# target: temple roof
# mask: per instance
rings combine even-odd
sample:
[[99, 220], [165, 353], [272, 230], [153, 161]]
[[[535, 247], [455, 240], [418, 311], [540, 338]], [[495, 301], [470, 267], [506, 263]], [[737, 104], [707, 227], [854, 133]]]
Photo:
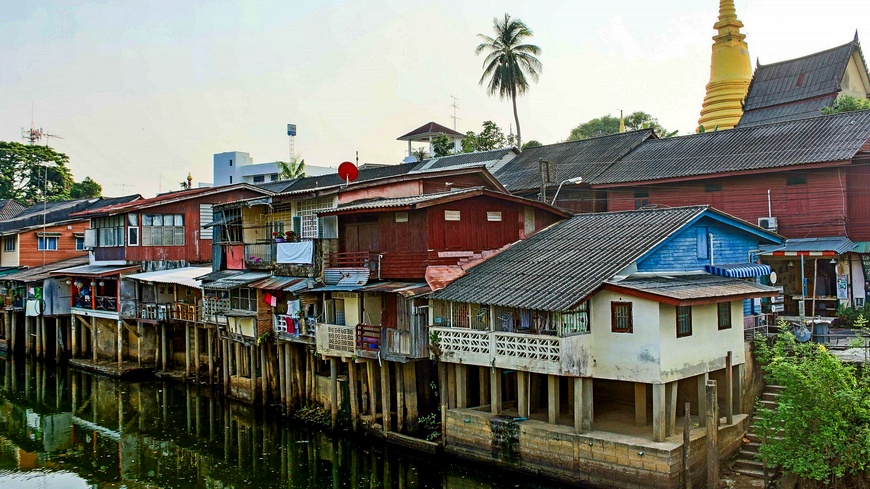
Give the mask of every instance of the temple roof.
[[410, 132], [396, 139], [398, 140], [407, 141], [427, 141], [431, 137], [437, 136], [439, 134], [444, 134], [450, 137], [458, 139], [464, 139], [466, 135], [434, 122], [429, 122]]

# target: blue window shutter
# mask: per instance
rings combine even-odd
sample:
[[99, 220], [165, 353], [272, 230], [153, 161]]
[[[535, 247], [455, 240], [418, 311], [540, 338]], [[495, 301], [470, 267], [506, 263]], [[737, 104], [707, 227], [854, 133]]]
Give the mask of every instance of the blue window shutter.
[[697, 258], [701, 259], [705, 259], [709, 258], [708, 231], [706, 227], [696, 227], [697, 247]]

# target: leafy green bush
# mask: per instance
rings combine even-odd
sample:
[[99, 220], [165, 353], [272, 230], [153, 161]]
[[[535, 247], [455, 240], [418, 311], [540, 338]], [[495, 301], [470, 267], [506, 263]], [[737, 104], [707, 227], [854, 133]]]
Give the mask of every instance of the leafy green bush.
[[841, 326], [849, 328], [854, 328], [856, 319], [860, 316], [866, 318], [870, 318], [870, 302], [861, 308], [855, 308], [850, 306], [844, 307], [840, 307], [837, 312], [837, 316], [841, 321]]
[[767, 382], [785, 387], [777, 401], [777, 408], [772, 410], [758, 409], [757, 422], [763, 441], [759, 451], [769, 466], [776, 466], [803, 479], [843, 487], [860, 487], [866, 483], [867, 470], [870, 466], [870, 378], [866, 368], [859, 370], [842, 362], [827, 351], [824, 346], [812, 343], [799, 344], [792, 333], [787, 332], [778, 336], [772, 344], [762, 340], [756, 343], [757, 358], [762, 362]]

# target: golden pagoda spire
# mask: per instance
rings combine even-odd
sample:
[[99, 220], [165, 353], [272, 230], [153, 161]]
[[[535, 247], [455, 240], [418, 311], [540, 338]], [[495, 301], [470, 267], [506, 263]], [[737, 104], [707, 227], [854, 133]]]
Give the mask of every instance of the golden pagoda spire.
[[624, 133], [626, 132], [626, 128], [622, 110], [620, 110], [619, 127], [619, 133]]
[[739, 30], [743, 25], [737, 17], [733, 0], [720, 0], [719, 19], [713, 26], [719, 32], [713, 39], [711, 62], [711, 74], [698, 123], [707, 131], [729, 129], [735, 126], [742, 116], [742, 106], [752, 75], [752, 69], [745, 37]]

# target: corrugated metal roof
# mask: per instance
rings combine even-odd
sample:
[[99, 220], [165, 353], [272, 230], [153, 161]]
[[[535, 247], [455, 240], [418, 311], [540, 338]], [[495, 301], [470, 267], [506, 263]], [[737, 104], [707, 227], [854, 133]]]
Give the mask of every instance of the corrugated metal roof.
[[445, 198], [465, 196], [472, 194], [478, 194], [483, 192], [484, 187], [472, 187], [453, 191], [428, 194], [406, 197], [379, 199], [358, 203], [354, 202], [325, 212], [333, 213], [345, 211], [367, 209], [375, 209], [397, 207], [412, 207], [416, 205], [433, 201]]
[[[332, 174], [308, 177], [295, 180], [288, 186], [277, 195], [293, 194], [320, 189], [336, 188], [347, 184], [337, 173]], [[394, 165], [388, 165], [380, 167], [361, 169], [357, 178], [352, 184], [366, 181], [403, 175], [412, 170], [417, 164], [417, 162], [404, 164]]]
[[429, 293], [431, 290], [427, 283], [421, 283], [399, 282], [387, 282], [373, 283], [362, 287], [357, 291], [366, 292], [380, 292], [397, 293], [405, 297], [415, 297]]
[[114, 265], [110, 266], [100, 265], [84, 265], [80, 266], [57, 270], [50, 272], [50, 276], [86, 276], [99, 277], [111, 275], [124, 271], [139, 270], [139, 265]]
[[809, 238], [787, 239], [783, 247], [774, 245], [760, 247], [763, 255], [780, 254], [792, 252], [832, 252], [839, 255], [851, 251], [855, 248], [855, 243], [846, 237], [822, 237], [818, 238]]
[[249, 287], [258, 289], [293, 292], [300, 289], [309, 288], [314, 283], [313, 279], [306, 277], [271, 276], [267, 278], [248, 284]]
[[726, 298], [730, 296], [755, 296], [760, 297], [774, 295], [780, 293], [779, 289], [755, 283], [750, 281], [708, 274], [690, 274], [683, 275], [632, 276], [618, 281], [610, 281], [606, 283], [619, 287], [678, 300], [706, 299], [711, 298]]
[[459, 138], [464, 139], [466, 135], [437, 123], [433, 122], [429, 122], [410, 132], [396, 139], [399, 140], [416, 140], [420, 138], [443, 134], [453, 138]]
[[493, 150], [464, 153], [433, 158], [421, 161], [410, 173], [418, 173], [441, 169], [456, 168], [461, 168], [473, 166], [482, 166], [490, 168], [500, 162], [507, 156], [516, 156], [516, 150], [513, 148], [502, 148]]
[[26, 208], [24, 205], [13, 199], [4, 199], [0, 201], [0, 222], [8, 220], [13, 218], [25, 210]]
[[205, 289], [231, 289], [244, 286], [247, 286], [252, 283], [266, 278], [270, 276], [270, 273], [266, 272], [245, 272], [243, 273], [229, 276], [208, 282], [203, 281], [201, 287]]
[[468, 270], [467, 274], [430, 296], [435, 299], [547, 310], [567, 310], [589, 295], [606, 280], [611, 278], [684, 226], [708, 210], [706, 206], [603, 213], [581, 214], [548, 228], [522, 241]]
[[831, 106], [838, 96], [835, 94], [794, 102], [789, 104], [758, 108], [753, 110], [744, 112], [736, 127], [747, 127], [755, 125], [773, 123], [819, 116], [823, 108]]
[[44, 280], [50, 276], [52, 271], [83, 265], [88, 263], [88, 256], [83, 256], [64, 260], [38, 267], [20, 270], [10, 274], [3, 275], [3, 280], [11, 280], [23, 282], [39, 282]]
[[766, 65], [759, 65], [756, 69], [749, 87], [744, 104], [745, 111], [812, 98], [838, 92], [848, 63], [853, 51], [857, 46], [857, 40], [841, 46], [798, 58]]
[[155, 271], [135, 274], [126, 276], [125, 278], [146, 282], [150, 282], [170, 284], [178, 284], [193, 288], [200, 288], [200, 282], [195, 278], [204, 275], [202, 273], [210, 269], [203, 267], [186, 267], [183, 268]]
[[194, 277], [195, 280], [203, 281], [207, 282], [217, 280], [223, 278], [241, 274], [244, 273], [242, 270], [217, 270], [204, 274], [200, 276]]
[[587, 182], [598, 175], [616, 161], [637, 147], [644, 141], [654, 137], [652, 130], [641, 130], [588, 139], [527, 148], [518, 156], [507, 163], [495, 172], [495, 176], [510, 192], [539, 188], [541, 183], [540, 160], [549, 161], [555, 166], [555, 175], [551, 178], [553, 187], [567, 179], [581, 177]]
[[639, 182], [795, 166], [803, 164], [851, 160], [870, 137], [870, 111], [858, 111], [792, 121], [668, 138], [649, 140], [615, 163], [599, 176], [587, 181], [594, 186], [622, 183]]

